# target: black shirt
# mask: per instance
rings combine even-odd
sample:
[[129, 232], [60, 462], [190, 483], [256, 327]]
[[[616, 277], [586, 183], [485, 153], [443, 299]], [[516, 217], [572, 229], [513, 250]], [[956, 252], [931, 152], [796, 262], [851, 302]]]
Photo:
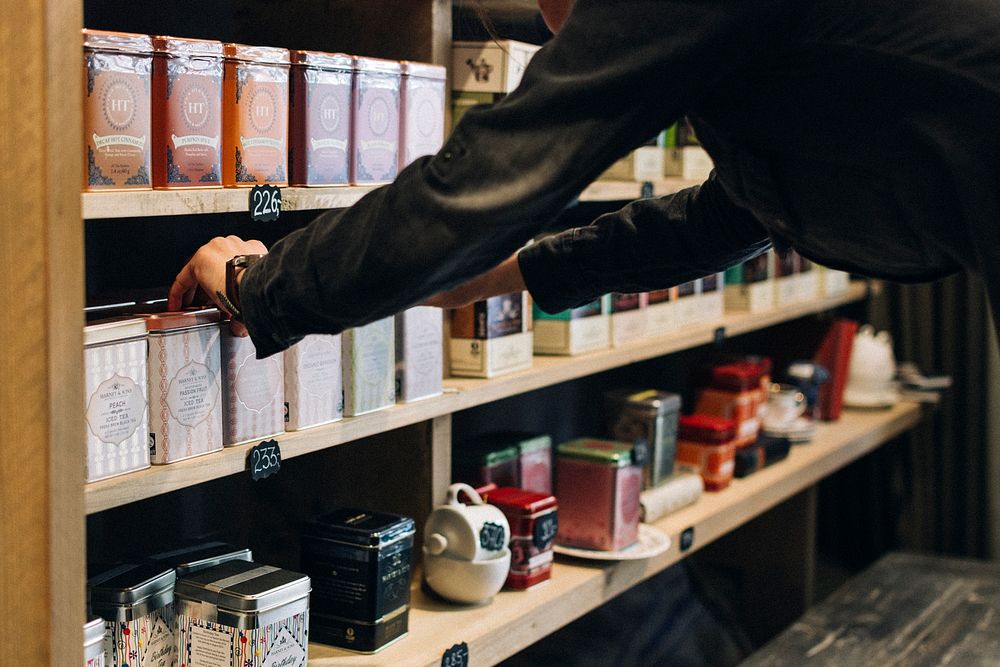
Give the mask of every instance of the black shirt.
[[501, 103], [468, 111], [440, 153], [407, 167], [392, 185], [378, 189], [349, 209], [328, 212], [274, 245], [268, 257], [245, 273], [240, 296], [248, 327], [261, 357], [278, 351], [311, 332], [333, 333], [390, 315], [491, 268], [522, 246], [615, 160], [687, 113], [717, 167], [705, 185], [658, 199], [638, 201], [589, 225], [551, 237], [520, 252], [519, 263], [530, 293], [544, 311], [562, 310], [611, 291], [638, 291], [671, 286], [732, 265], [780, 240], [823, 265], [907, 282], [932, 279], [966, 268], [982, 272], [996, 307], [1000, 285], [1000, 2], [985, 0], [578, 0], [564, 28], [533, 58], [518, 89]]

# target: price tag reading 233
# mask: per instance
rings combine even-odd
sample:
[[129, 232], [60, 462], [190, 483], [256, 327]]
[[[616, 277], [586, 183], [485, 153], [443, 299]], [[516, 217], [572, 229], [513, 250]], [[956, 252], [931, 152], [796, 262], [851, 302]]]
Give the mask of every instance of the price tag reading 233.
[[276, 440], [266, 440], [253, 447], [248, 454], [247, 462], [251, 477], [255, 481], [261, 480], [276, 474], [281, 468], [281, 455], [280, 448]]

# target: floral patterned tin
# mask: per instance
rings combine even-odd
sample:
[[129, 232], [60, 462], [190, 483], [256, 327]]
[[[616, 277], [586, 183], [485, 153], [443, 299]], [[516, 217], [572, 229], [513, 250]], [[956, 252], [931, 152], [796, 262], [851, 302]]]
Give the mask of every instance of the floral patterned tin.
[[257, 359], [254, 344], [248, 336], [234, 336], [225, 325], [222, 332], [222, 362], [224, 371], [223, 400], [224, 411], [223, 436], [224, 446], [231, 446], [262, 439], [284, 432], [284, 368], [282, 355], [273, 355], [264, 359]]
[[407, 61], [401, 62], [401, 100], [400, 145], [399, 166], [400, 170], [421, 156], [436, 154], [443, 144], [444, 138], [446, 70], [443, 66]]
[[342, 355], [342, 341], [340, 335], [309, 335], [284, 352], [285, 406], [285, 430], [299, 430], [339, 420], [343, 418]]
[[176, 663], [176, 647], [174, 631], [174, 594], [175, 574], [173, 570], [149, 563], [133, 564], [120, 565], [93, 575], [87, 580], [91, 610], [104, 620], [106, 631], [104, 638], [104, 654], [107, 667], [174, 667]]
[[136, 34], [93, 30], [83, 30], [85, 60], [83, 67], [85, 90], [83, 120], [85, 155], [83, 190], [150, 189], [151, 78], [153, 45], [150, 36]]
[[350, 329], [342, 333], [342, 353], [344, 397], [344, 416], [356, 416], [392, 406], [395, 402], [395, 364], [394, 317], [388, 317], [354, 329]]
[[165, 464], [220, 450], [223, 446], [221, 382], [221, 354], [219, 312], [213, 308], [197, 311], [169, 312], [146, 316], [149, 346], [148, 356], [150, 459], [153, 464]]
[[153, 187], [167, 189], [221, 187], [223, 55], [223, 44], [217, 41], [158, 36], [153, 38], [154, 53], [153, 66]]
[[559, 445], [557, 453], [556, 497], [559, 501], [559, 521], [557, 539], [559, 544], [598, 550], [617, 551], [637, 542], [640, 513], [640, 497], [643, 476], [642, 459], [632, 444], [605, 440], [579, 439]]
[[84, 626], [84, 663], [85, 667], [105, 667], [104, 642], [106, 631], [105, 622], [99, 617], [92, 617]]
[[147, 393], [146, 322], [141, 318], [95, 323], [84, 330], [85, 350], [84, 354], [85, 376], [87, 439], [87, 481], [89, 482], [149, 467]]
[[228, 187], [249, 187], [260, 184], [287, 185], [289, 52], [285, 49], [228, 43], [224, 45], [225, 69], [223, 92], [223, 183]]
[[399, 155], [400, 109], [400, 82], [401, 66], [399, 62], [374, 58], [354, 57], [355, 76], [353, 98], [353, 154], [351, 166], [351, 183], [356, 184], [370, 184], [391, 182], [397, 174]]
[[290, 184], [302, 186], [317, 186], [349, 184], [350, 175], [353, 65], [353, 58], [349, 55], [296, 50], [291, 52], [291, 67], [289, 104], [290, 124], [289, 150]]
[[510, 527], [511, 566], [505, 586], [512, 589], [524, 590], [551, 578], [551, 567], [553, 559], [552, 547], [558, 528], [557, 499], [550, 494], [538, 493], [517, 488], [501, 487], [487, 493], [483, 498], [489, 503], [499, 507], [507, 519]]
[[175, 589], [177, 617], [179, 664], [194, 667], [305, 667], [308, 659], [308, 633], [310, 580], [308, 576], [275, 567], [235, 559], [179, 579]]
[[403, 403], [439, 395], [443, 392], [443, 314], [440, 308], [422, 306], [409, 309], [397, 315], [395, 319], [396, 385], [396, 398]]

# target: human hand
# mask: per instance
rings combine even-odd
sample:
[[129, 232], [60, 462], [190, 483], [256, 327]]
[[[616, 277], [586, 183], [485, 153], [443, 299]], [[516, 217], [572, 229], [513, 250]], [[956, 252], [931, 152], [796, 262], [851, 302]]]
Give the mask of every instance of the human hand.
[[[180, 310], [194, 303], [206, 303], [210, 300], [224, 313], [231, 314], [220, 301], [217, 296], [217, 292], [226, 293], [226, 263], [234, 256], [252, 254], [267, 254], [267, 249], [260, 241], [254, 240], [245, 241], [236, 236], [215, 238], [197, 250], [188, 262], [177, 275], [170, 289], [168, 300], [168, 308], [173, 311]], [[230, 325], [234, 335], [247, 336], [247, 330], [243, 324], [235, 321]], [[237, 277], [238, 282], [242, 275], [242, 271]]]
[[494, 296], [515, 292], [523, 291], [525, 287], [519, 266], [516, 253], [496, 267], [452, 289], [435, 295], [426, 300], [423, 305], [434, 306], [444, 308], [458, 308]]

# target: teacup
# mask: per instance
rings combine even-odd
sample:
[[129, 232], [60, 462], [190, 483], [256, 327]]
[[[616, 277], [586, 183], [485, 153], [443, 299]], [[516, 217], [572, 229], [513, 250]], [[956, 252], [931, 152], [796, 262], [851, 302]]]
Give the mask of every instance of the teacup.
[[794, 385], [774, 383], [770, 387], [766, 420], [767, 424], [776, 425], [785, 425], [790, 424], [805, 413], [806, 405], [805, 395]]
[[[428, 518], [424, 532], [424, 544], [429, 554], [471, 561], [482, 561], [501, 557], [508, 547], [510, 532], [508, 521], [500, 509], [485, 503], [476, 491], [469, 485], [460, 483], [449, 486], [446, 504], [437, 507]], [[464, 493], [473, 502], [469, 506], [458, 501], [458, 493]]]

